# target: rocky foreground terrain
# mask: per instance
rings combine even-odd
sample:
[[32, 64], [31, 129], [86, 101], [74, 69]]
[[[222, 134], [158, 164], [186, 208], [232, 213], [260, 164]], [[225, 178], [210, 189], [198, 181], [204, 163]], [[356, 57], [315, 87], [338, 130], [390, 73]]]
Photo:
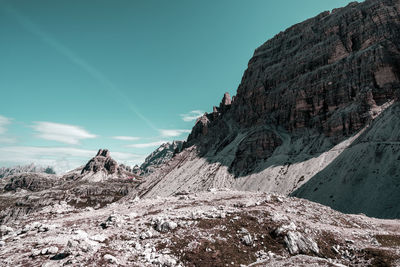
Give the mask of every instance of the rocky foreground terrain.
[[183, 192], [171, 197], [147, 199], [127, 198], [100, 208], [79, 208], [66, 204], [54, 203], [30, 216], [0, 227], [0, 266], [338, 266], [400, 266], [400, 221], [368, 218], [364, 215], [346, 215], [321, 205], [305, 200], [264, 193], [239, 192], [221, 189], [210, 189], [209, 192], [190, 194]]

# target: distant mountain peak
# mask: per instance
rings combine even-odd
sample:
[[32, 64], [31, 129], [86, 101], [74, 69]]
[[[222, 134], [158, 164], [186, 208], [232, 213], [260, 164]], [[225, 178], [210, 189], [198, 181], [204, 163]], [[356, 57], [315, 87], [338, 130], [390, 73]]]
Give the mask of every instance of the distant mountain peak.
[[146, 175], [153, 172], [159, 167], [166, 162], [172, 158], [176, 153], [177, 152], [181, 150], [183, 145], [183, 141], [171, 141], [173, 142], [168, 142], [161, 145], [146, 158], [144, 163], [139, 167], [141, 168], [136, 168], [136, 172], [139, 172], [140, 175]]
[[[86, 165], [71, 172], [75, 173], [79, 170], [78, 178], [87, 180], [96, 181], [100, 181], [110, 179], [119, 179], [136, 178], [135, 174], [133, 173], [132, 168], [123, 164], [118, 164], [118, 162], [111, 157], [111, 152], [107, 149], [99, 149], [95, 157], [89, 160]], [[72, 175], [76, 178], [76, 174]]]
[[21, 173], [40, 173], [55, 174], [55, 172], [53, 168], [49, 166], [45, 167], [35, 165], [34, 163], [30, 163], [29, 165], [21, 165], [10, 167], [1, 167], [0, 170], [0, 178], [5, 178], [5, 177]]

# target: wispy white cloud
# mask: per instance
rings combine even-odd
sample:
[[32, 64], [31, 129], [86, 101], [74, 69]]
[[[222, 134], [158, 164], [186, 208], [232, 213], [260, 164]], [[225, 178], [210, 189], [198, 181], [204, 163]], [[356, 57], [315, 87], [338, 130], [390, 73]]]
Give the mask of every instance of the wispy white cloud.
[[167, 137], [174, 137], [181, 136], [183, 134], [192, 132], [190, 131], [192, 130], [180, 129], [161, 129], [160, 132], [162, 136]]
[[85, 139], [89, 139], [98, 137], [95, 135], [90, 133], [84, 129], [78, 126], [72, 125], [64, 124], [49, 122], [34, 122], [33, 128], [37, 133], [37, 137], [42, 139], [55, 141], [68, 144], [79, 144], [80, 140]]
[[204, 114], [204, 111], [198, 110], [194, 110], [192, 111], [188, 112], [190, 113], [182, 114], [180, 115], [183, 121], [188, 122], [194, 121], [195, 120], [200, 117]]
[[0, 137], [0, 143], [3, 144], [13, 144], [17, 142], [17, 139], [13, 137], [1, 136]]
[[0, 134], [4, 134], [7, 130], [6, 126], [11, 123], [11, 119], [4, 116], [0, 115]]
[[115, 137], [111, 137], [116, 140], [127, 141], [135, 141], [140, 139], [140, 137], [124, 136], [113, 136]]
[[[34, 163], [38, 165], [54, 167], [57, 173], [62, 173], [69, 170], [74, 169], [86, 163], [88, 160], [96, 155], [97, 150], [90, 150], [67, 147], [44, 147], [22, 146], [10, 146], [6, 147], [0, 147], [0, 163], [9, 165], [26, 164]], [[119, 163], [130, 165], [141, 164], [144, 160], [145, 156], [131, 153], [119, 152], [111, 152], [111, 156]]]
[[127, 147], [134, 148], [141, 148], [156, 147], [168, 142], [168, 141], [161, 140], [159, 141], [146, 143], [134, 144], [127, 145]]
[[4, 116], [0, 115], [0, 144], [11, 144], [16, 142], [18, 140], [14, 137], [6, 135], [7, 129], [8, 131], [7, 127], [10, 123], [11, 124], [12, 119], [8, 118]]

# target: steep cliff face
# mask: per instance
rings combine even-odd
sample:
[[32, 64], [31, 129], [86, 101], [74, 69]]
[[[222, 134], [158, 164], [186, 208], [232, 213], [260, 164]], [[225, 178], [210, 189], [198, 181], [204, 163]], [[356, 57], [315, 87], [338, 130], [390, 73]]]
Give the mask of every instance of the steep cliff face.
[[184, 150], [146, 181], [148, 187], [144, 192], [148, 195], [169, 195], [179, 188], [191, 191], [198, 191], [213, 187], [230, 187], [242, 190], [265, 191], [289, 194], [299, 188], [331, 163], [352, 144], [363, 131], [376, 125], [372, 122], [397, 100], [400, 86], [400, 0], [367, 0], [361, 3], [352, 3], [345, 7], [322, 13], [315, 17], [291, 27], [257, 48], [243, 76], [235, 97], [225, 94], [219, 107], [214, 107], [213, 112], [200, 117], [184, 145]]
[[[314, 18], [293, 26], [285, 31], [280, 33], [257, 49], [250, 61], [239, 86], [234, 101], [222, 102], [218, 110], [209, 115], [205, 115], [196, 125], [188, 140], [188, 145], [203, 143], [203, 151], [209, 151], [213, 146], [233, 141], [232, 132], [232, 127], [242, 130], [265, 125], [280, 127], [292, 135], [302, 134], [310, 129], [327, 137], [332, 144], [336, 144], [357, 132], [371, 120], [374, 114], [372, 110], [395, 98], [399, 87], [400, 55], [400, 27], [399, 0], [386, 0], [382, 1], [370, 0], [360, 4], [353, 3], [344, 8], [322, 13]], [[257, 133], [252, 133], [244, 143], [248, 143], [246, 151], [239, 149], [239, 158], [246, 154], [252, 154], [256, 160], [265, 160], [268, 153], [260, 153], [259, 145], [265, 147], [260, 150], [272, 150], [282, 143], [276, 135], [270, 145], [264, 135], [272, 135], [261, 131]], [[233, 169], [246, 170], [248, 165], [238, 159], [232, 164]]]
[[360, 4], [353, 3], [344, 8], [322, 13], [314, 18], [293, 26], [256, 49], [240, 84], [232, 107], [235, 120], [243, 127], [268, 123], [279, 125], [292, 132], [307, 128], [313, 128], [338, 140], [361, 129], [372, 118], [368, 112], [375, 106], [382, 104], [394, 98], [399, 84], [400, 30], [399, 0], [370, 0]]
[[170, 143], [168, 142], [164, 144], [163, 144], [154, 151], [147, 157], [146, 157], [145, 161], [136, 172], [141, 175], [147, 175], [153, 172], [162, 165], [166, 162], [170, 160], [174, 155], [182, 149], [183, 141], [174, 141]]

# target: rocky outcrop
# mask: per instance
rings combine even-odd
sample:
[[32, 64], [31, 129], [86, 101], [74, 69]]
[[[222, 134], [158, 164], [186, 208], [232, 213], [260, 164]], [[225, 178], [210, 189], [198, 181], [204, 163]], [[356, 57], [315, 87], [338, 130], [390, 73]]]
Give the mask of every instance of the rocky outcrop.
[[[315, 130], [330, 138], [334, 144], [357, 132], [372, 119], [371, 109], [381, 105], [397, 97], [397, 89], [399, 85], [400, 35], [398, 29], [400, 24], [398, 0], [375, 1], [370, 0], [360, 4], [352, 3], [346, 7], [323, 13], [311, 19], [293, 26], [257, 48], [244, 74], [233, 103], [231, 102], [229, 94], [225, 94], [218, 110], [225, 121], [230, 118], [241, 129], [267, 124], [282, 127], [293, 135], [308, 129]], [[209, 129], [220, 130], [221, 122], [213, 116], [205, 115], [207, 119], [203, 118], [197, 122], [188, 140], [189, 145], [198, 141], [199, 134], [213, 136]], [[227, 136], [231, 133], [228, 128], [223, 136]], [[213, 140], [214, 143], [220, 143], [219, 139]]]
[[239, 86], [232, 109], [237, 122], [243, 127], [268, 123], [282, 126], [290, 132], [294, 132], [307, 128], [313, 128], [333, 138], [336, 142], [360, 130], [372, 118], [368, 111], [376, 105], [380, 105], [396, 97], [396, 91], [399, 86], [399, 43], [400, 35], [398, 30], [400, 21], [398, 0], [368, 0], [361, 4], [353, 3], [344, 8], [322, 13], [316, 17], [291, 27], [256, 49]]
[[[209, 142], [220, 143], [222, 138], [215, 138], [213, 131], [223, 131], [225, 137], [231, 134], [231, 129], [223, 125], [219, 118], [225, 121], [232, 120], [240, 130], [257, 126], [270, 125], [281, 127], [293, 135], [312, 129], [329, 137], [333, 144], [338, 143], [359, 130], [371, 120], [373, 115], [369, 112], [375, 107], [397, 98], [397, 90], [399, 86], [400, 58], [400, 34], [398, 30], [400, 26], [399, 5], [397, 0], [368, 0], [360, 4], [353, 3], [344, 8], [336, 9], [331, 12], [324, 12], [314, 18], [293, 26], [257, 48], [248, 65], [237, 91], [236, 99], [232, 104], [229, 94], [225, 94], [218, 110], [214, 109], [213, 115], [204, 115], [196, 124], [186, 146], [205, 142], [198, 137], [209, 135], [211, 140], [205, 141], [208, 150]], [[221, 116], [214, 116], [217, 111]]]
[[139, 171], [136, 167], [136, 172], [140, 174], [141, 175], [147, 175], [153, 172], [162, 165], [168, 161], [177, 153], [182, 149], [183, 141], [174, 141], [170, 143], [168, 142], [163, 144], [149, 155], [150, 156], [147, 156], [144, 162], [140, 167]]
[[52, 167], [46, 167], [36, 166], [35, 164], [32, 164], [23, 166], [5, 167], [1, 167], [0, 170], [0, 178], [2, 178], [13, 175], [21, 173], [40, 173], [55, 174], [55, 172]]
[[[116, 161], [112, 159], [109, 151], [104, 149], [100, 149], [96, 156], [90, 160], [87, 164], [69, 172], [63, 175], [32, 173], [24, 173], [6, 177], [0, 180], [0, 224], [16, 220], [29, 214], [32, 214], [55, 205], [60, 205], [68, 209], [73, 208], [82, 209], [90, 207], [98, 209], [117, 201], [131, 192], [135, 191], [135, 189], [141, 181], [139, 177], [133, 173], [129, 167], [123, 165], [119, 165]], [[53, 210], [58, 210], [59, 206], [55, 206]]]
[[[135, 178], [135, 174], [133, 173], [131, 168], [124, 165], [119, 165], [115, 160], [111, 158], [110, 152], [106, 149], [100, 149], [94, 158], [91, 159], [81, 170], [79, 175], [75, 175], [74, 179], [89, 179], [93, 181], [100, 181], [106, 179], [114, 179]], [[77, 171], [73, 171], [74, 174]]]
[[[183, 151], [147, 179], [143, 185], [143, 195], [172, 195], [178, 188], [192, 192], [204, 190], [211, 187], [228, 187], [241, 190], [264, 191], [291, 194], [327, 167], [342, 153], [351, 147], [353, 142], [367, 129], [374, 132], [379, 131], [374, 121], [391, 111], [385, 110], [398, 101], [400, 82], [400, 5], [398, 0], [367, 0], [361, 3], [352, 3], [345, 7], [322, 13], [315, 17], [290, 27], [256, 49], [248, 65], [233, 101], [226, 93], [220, 105], [198, 119], [183, 147]], [[389, 196], [400, 195], [399, 187], [389, 187], [390, 194], [383, 195], [385, 204], [395, 207], [395, 198]], [[377, 171], [366, 168], [369, 172], [354, 178], [376, 185], [376, 180], [371, 179], [373, 172], [387, 172], [377, 165]], [[342, 171], [335, 175], [343, 175], [363, 166], [359, 161], [356, 166], [337, 167]], [[370, 213], [376, 216], [398, 216], [396, 209]], [[367, 194], [362, 187], [351, 187], [353, 196]], [[393, 154], [387, 150], [384, 157], [392, 165], [397, 164]], [[393, 171], [389, 176], [383, 177], [385, 186], [396, 177]], [[365, 145], [372, 151], [374, 139], [367, 139]], [[365, 204], [359, 212], [372, 212]], [[370, 151], [369, 160], [376, 160], [375, 153]], [[329, 176], [333, 183], [341, 177]], [[395, 135], [395, 127], [386, 129]], [[360, 191], [354, 195], [354, 190]]]
[[110, 152], [106, 149], [100, 149], [95, 157], [90, 160], [81, 171], [81, 174], [103, 172], [107, 174], [113, 174], [117, 172], [118, 168], [119, 167], [117, 162], [110, 157]]
[[22, 189], [32, 191], [39, 191], [50, 188], [54, 186], [59, 184], [59, 180], [58, 182], [57, 179], [54, 179], [54, 175], [43, 174], [37, 173], [25, 173], [21, 174], [10, 176], [7, 182], [4, 187], [4, 191], [14, 191]]

